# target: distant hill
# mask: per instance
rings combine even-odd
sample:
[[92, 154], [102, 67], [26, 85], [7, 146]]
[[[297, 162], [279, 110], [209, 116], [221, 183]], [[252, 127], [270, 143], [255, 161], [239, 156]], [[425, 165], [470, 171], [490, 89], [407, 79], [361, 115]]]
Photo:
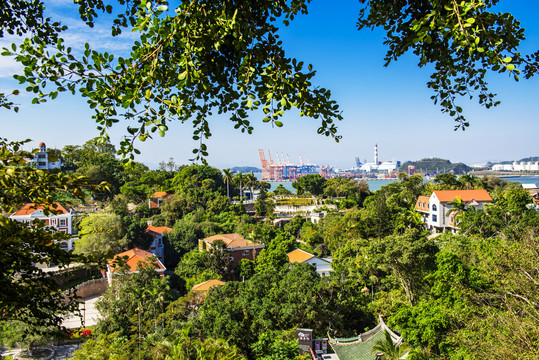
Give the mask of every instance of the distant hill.
[[248, 173], [252, 171], [253, 173], [262, 172], [262, 170], [256, 167], [244, 166], [240, 167], [232, 167], [231, 170], [235, 172]]
[[[527, 162], [531, 161], [534, 162], [539, 161], [539, 156], [531, 156], [533, 157], [528, 157], [520, 159], [521, 160], [516, 160], [518, 162], [523, 162], [521, 161]], [[507, 161], [490, 162], [487, 164], [491, 166], [495, 164], [513, 164], [515, 160], [506, 160]]]
[[517, 161], [519, 161], [519, 162], [523, 161], [528, 162], [530, 161], [534, 162], [539, 161], [539, 156], [534, 156], [532, 157], [527, 157]]
[[422, 172], [431, 174], [438, 173], [446, 173], [452, 171], [456, 174], [464, 174], [472, 170], [469, 166], [463, 163], [451, 163], [449, 160], [437, 158], [428, 158], [417, 161], [412, 161], [406, 162], [401, 165], [398, 170], [403, 172], [407, 172], [409, 164], [415, 166], [416, 172]]

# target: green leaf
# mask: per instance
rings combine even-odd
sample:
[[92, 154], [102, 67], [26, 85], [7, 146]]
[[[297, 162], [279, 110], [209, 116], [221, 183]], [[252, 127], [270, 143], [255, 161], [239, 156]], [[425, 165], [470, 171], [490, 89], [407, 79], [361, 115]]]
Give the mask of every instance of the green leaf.
[[188, 73], [188, 72], [186, 69], [185, 71], [179, 74], [178, 76], [178, 80], [183, 80], [187, 77]]

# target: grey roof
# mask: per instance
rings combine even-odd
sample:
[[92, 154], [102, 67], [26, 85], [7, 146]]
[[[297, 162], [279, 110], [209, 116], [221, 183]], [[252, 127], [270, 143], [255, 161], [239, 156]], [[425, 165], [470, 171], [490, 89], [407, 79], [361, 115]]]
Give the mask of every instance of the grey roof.
[[375, 360], [376, 356], [372, 351], [373, 346], [377, 343], [377, 341], [384, 338], [384, 331], [386, 331], [390, 334], [393, 341], [397, 345], [402, 343], [402, 337], [390, 329], [384, 322], [380, 315], [379, 320], [379, 324], [374, 328], [356, 337], [348, 338], [332, 338], [328, 335], [330, 345], [337, 355], [340, 360]]

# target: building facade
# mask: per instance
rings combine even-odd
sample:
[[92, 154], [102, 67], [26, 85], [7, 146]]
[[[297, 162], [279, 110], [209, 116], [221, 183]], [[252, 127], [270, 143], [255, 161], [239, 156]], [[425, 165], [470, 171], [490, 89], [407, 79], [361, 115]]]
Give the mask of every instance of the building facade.
[[307, 263], [311, 265], [315, 266], [317, 273], [321, 276], [329, 276], [329, 273], [333, 271], [331, 267], [331, 259], [320, 258], [303, 250], [299, 249], [296, 249], [291, 252], [287, 254], [290, 263]]
[[[43, 206], [32, 203], [27, 203], [16, 212], [9, 216], [9, 219], [30, 225], [36, 220], [44, 221], [45, 226], [55, 230], [64, 232], [68, 234], [72, 234], [72, 220], [73, 216], [72, 211], [67, 209], [59, 203], [53, 203], [57, 206], [52, 208], [58, 213], [45, 215]], [[64, 250], [73, 250], [73, 239], [67, 241], [62, 241], [61, 246]]]
[[149, 202], [148, 204], [149, 208], [158, 208], [161, 206], [162, 202], [166, 200], [171, 194], [170, 194], [166, 192], [156, 192], [149, 198]]
[[163, 243], [164, 234], [171, 232], [173, 229], [165, 226], [156, 227], [158, 226], [152, 226], [152, 222], [148, 222], [148, 225], [146, 231], [148, 233], [153, 237], [153, 241], [149, 248], [150, 252], [157, 256], [160, 261], [164, 264], [164, 241]]
[[421, 213], [427, 229], [434, 232], [442, 232], [448, 228], [455, 233], [458, 229], [458, 220], [454, 217], [458, 214], [452, 208], [451, 202], [461, 200], [464, 204], [465, 208], [483, 209], [485, 204], [492, 202], [492, 199], [486, 190], [444, 190], [434, 191], [430, 197], [424, 196], [419, 196], [416, 203], [415, 210]]
[[126, 274], [135, 273], [139, 271], [139, 267], [150, 264], [162, 279], [166, 269], [159, 259], [155, 259], [155, 255], [150, 252], [136, 248], [134, 248], [116, 255], [108, 261], [106, 274], [109, 285], [112, 283], [113, 276], [124, 273], [117, 267], [121, 263], [126, 266]]
[[42, 142], [39, 145], [39, 150], [35, 155], [33, 161], [35, 164], [37, 169], [44, 170], [60, 169], [62, 164], [61, 163], [61, 159], [55, 159], [55, 161], [49, 161], [49, 157], [46, 144]]
[[254, 261], [256, 257], [265, 246], [262, 244], [256, 243], [250, 240], [244, 238], [239, 234], [234, 233], [230, 234], [222, 234], [216, 235], [203, 239], [199, 240], [199, 251], [204, 251], [215, 245], [215, 241], [221, 241], [223, 244], [226, 251], [230, 252], [233, 260], [232, 267], [233, 269], [237, 267], [239, 263], [242, 259], [246, 259]]

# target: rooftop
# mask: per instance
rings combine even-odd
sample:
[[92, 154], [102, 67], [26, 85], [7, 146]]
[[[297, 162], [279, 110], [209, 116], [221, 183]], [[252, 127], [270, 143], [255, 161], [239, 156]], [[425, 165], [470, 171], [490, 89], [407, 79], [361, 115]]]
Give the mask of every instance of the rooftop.
[[440, 202], [449, 202], [454, 200], [458, 197], [464, 202], [468, 203], [473, 200], [480, 202], [492, 201], [492, 199], [486, 190], [481, 189], [479, 190], [440, 190], [432, 192], [434, 193]]
[[[127, 265], [130, 271], [137, 271], [139, 262], [143, 263], [148, 263], [150, 258], [155, 256], [151, 252], [136, 248], [117, 254], [114, 258], [109, 260], [109, 265], [112, 272], [115, 272], [114, 262], [117, 258], [122, 257], [127, 257], [126, 265]], [[157, 271], [163, 270], [164, 272], [165, 268], [161, 262], [157, 259], [155, 259], [154, 266]]]
[[213, 279], [194, 285], [191, 290], [193, 292], [205, 292], [209, 291], [210, 288], [217, 286], [221, 286], [225, 284], [225, 282], [219, 280]]
[[[14, 216], [29, 215], [39, 210], [43, 210], [45, 206], [41, 205], [37, 205], [34, 203], [27, 203], [15, 213], [11, 215]], [[54, 201], [53, 205], [48, 209], [56, 211], [59, 214], [66, 214], [70, 212], [63, 206], [59, 203]]]
[[146, 231], [147, 232], [151, 232], [159, 234], [164, 234], [172, 231], [172, 228], [171, 228], [164, 226], [156, 226], [148, 225]]
[[229, 234], [222, 234], [214, 235], [204, 239], [204, 241], [211, 244], [215, 241], [220, 240], [225, 243], [227, 249], [241, 248], [248, 247], [259, 246], [263, 246], [263, 245], [244, 238], [240, 235], [236, 233]]
[[297, 249], [287, 254], [290, 263], [295, 262], [301, 263], [313, 258], [315, 256], [305, 251], [300, 249]]

